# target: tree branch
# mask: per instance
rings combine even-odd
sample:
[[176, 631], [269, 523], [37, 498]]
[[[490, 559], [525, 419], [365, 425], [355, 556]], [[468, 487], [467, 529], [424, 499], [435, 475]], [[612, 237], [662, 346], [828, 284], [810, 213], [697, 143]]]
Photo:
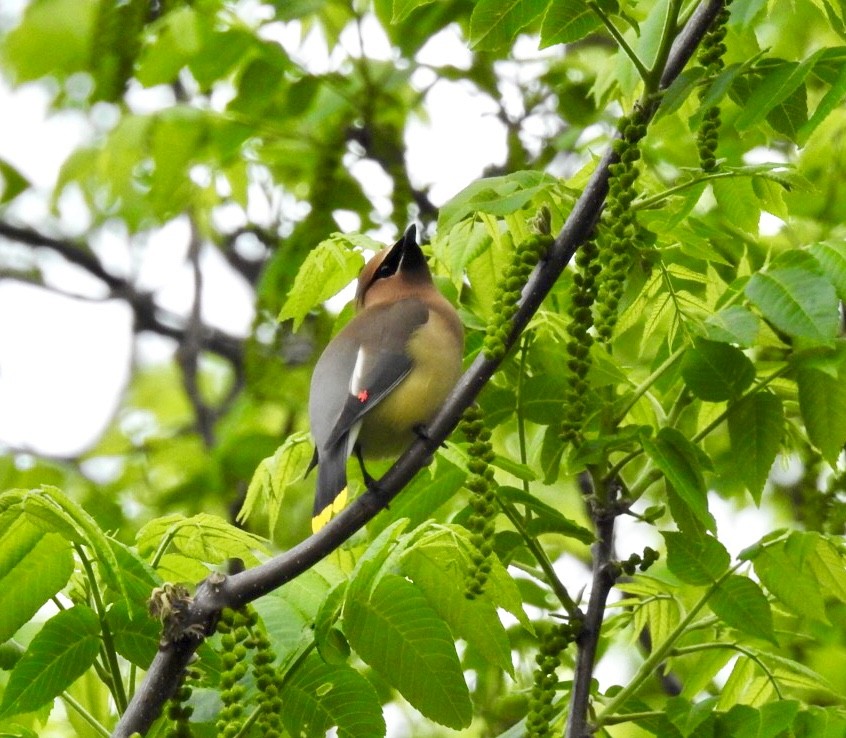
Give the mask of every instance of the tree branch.
[[[473, 401], [499, 366], [499, 361], [487, 359], [480, 352], [428, 428], [428, 438], [418, 438], [379, 481], [379, 493], [366, 491], [318, 532], [288, 551], [261, 565], [232, 576], [203, 581], [185, 613], [186, 634], [164, 645], [155, 657], [143, 683], [113, 732], [114, 738], [128, 738], [134, 731], [145, 733], [160, 713], [164, 702], [177, 687], [183, 670], [202, 640], [198, 633], [211, 633], [217, 614], [225, 606], [238, 608], [279, 587], [304, 572], [341, 545], [359, 530], [402, 490], [457, 425], [463, 412]], [[593, 174], [545, 259], [539, 263], [528, 280], [506, 341], [507, 348], [513, 346], [580, 245], [590, 237], [604, 205], [609, 179], [609, 166], [616, 158], [609, 147]], [[681, 71], [722, 5], [724, 0], [705, 0], [698, 8], [674, 44], [661, 79], [662, 88], [670, 84]], [[587, 617], [597, 617], [595, 629], [585, 632], [595, 641], [604, 611], [603, 588], [607, 597], [609, 568], [602, 565], [603, 548], [594, 562], [595, 577], [602, 586], [594, 587]], [[613, 515], [600, 519], [599, 546], [606, 546], [613, 538]], [[584, 661], [588, 687], [594, 658], [585, 651]], [[587, 711], [588, 688], [580, 698], [577, 709]], [[648, 111], [654, 113], [656, 103]]]
[[202, 396], [199, 384], [199, 360], [201, 349], [203, 279], [200, 262], [202, 242], [194, 218], [190, 217], [191, 234], [188, 255], [193, 277], [194, 295], [188, 322], [185, 327], [184, 339], [179, 345], [176, 355], [177, 362], [181, 368], [185, 392], [194, 410], [198, 432], [207, 448], [211, 448], [214, 441], [213, 432], [214, 414]]
[[[81, 268], [105, 284], [109, 290], [111, 298], [125, 300], [134, 311], [136, 331], [149, 331], [175, 339], [180, 343], [186, 339], [186, 329], [179, 324], [185, 321], [178, 317], [169, 314], [157, 306], [152, 294], [138, 291], [129, 281], [108, 272], [94, 254], [82, 244], [45, 235], [32, 229], [16, 226], [0, 220], [0, 236], [12, 241], [38, 248], [46, 248], [59, 254], [69, 262]], [[199, 324], [196, 329], [202, 349], [215, 353], [229, 360], [238, 368], [243, 364], [242, 340], [210, 326]]]

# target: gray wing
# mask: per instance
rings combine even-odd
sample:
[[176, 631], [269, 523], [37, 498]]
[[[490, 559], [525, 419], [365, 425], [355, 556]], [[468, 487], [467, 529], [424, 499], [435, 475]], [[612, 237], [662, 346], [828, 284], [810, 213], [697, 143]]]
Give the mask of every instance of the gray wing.
[[412, 333], [428, 320], [429, 310], [421, 300], [410, 298], [388, 305], [380, 305], [366, 310], [354, 318], [330, 343], [318, 361], [312, 379], [309, 404], [310, 425], [319, 451], [341, 441], [369, 410], [375, 406], [411, 371], [412, 363], [406, 351], [406, 346]]

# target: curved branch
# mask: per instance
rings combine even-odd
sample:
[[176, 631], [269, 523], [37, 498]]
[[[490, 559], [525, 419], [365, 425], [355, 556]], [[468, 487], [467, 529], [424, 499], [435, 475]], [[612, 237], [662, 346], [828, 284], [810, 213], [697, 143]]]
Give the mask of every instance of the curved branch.
[[[218, 612], [225, 606], [237, 608], [266, 594], [298, 576], [340, 546], [369, 521], [402, 490], [457, 425], [465, 408], [470, 405], [499, 366], [499, 361], [486, 359], [481, 352], [461, 379], [428, 429], [428, 438], [418, 438], [379, 481], [379, 494], [367, 491], [318, 532], [288, 551], [259, 566], [220, 580], [202, 582], [185, 615], [188, 634], [162, 647], [155, 657], [142, 686], [137, 692], [113, 733], [114, 738], [127, 738], [134, 732], [145, 732], [160, 713], [163, 703], [178, 686], [181, 673], [203, 638], [189, 633], [210, 632]], [[512, 347], [578, 248], [592, 233], [603, 207], [608, 188], [609, 168], [616, 158], [610, 146], [593, 174], [545, 259], [535, 268], [526, 285], [506, 342], [507, 347]], [[669, 85], [682, 70], [723, 4], [723, 0], [704, 0], [674, 43], [661, 79], [661, 87]], [[602, 589], [609, 590], [608, 567], [595, 567], [596, 576], [602, 580], [592, 600], [600, 621], [604, 609]], [[613, 530], [613, 516], [609, 528], [599, 538], [610, 540]], [[584, 710], [587, 704], [587, 693], [584, 697]]]
[[[139, 291], [128, 281], [109, 272], [92, 252], [83, 245], [69, 240], [48, 236], [32, 229], [16, 226], [0, 220], [0, 237], [37, 248], [46, 248], [59, 254], [70, 263], [79, 267], [102, 282], [109, 290], [111, 298], [125, 300], [134, 312], [136, 332], [149, 331], [183, 342], [186, 338], [187, 329], [182, 326], [183, 319], [169, 314], [157, 306], [152, 293]], [[202, 349], [220, 355], [239, 367], [243, 361], [242, 340], [208, 325], [198, 324], [197, 333]]]

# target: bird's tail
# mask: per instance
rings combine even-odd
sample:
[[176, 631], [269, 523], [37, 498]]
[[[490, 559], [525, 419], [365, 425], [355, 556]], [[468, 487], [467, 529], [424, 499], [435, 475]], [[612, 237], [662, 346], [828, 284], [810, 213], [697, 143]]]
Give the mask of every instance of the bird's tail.
[[348, 495], [346, 472], [347, 455], [344, 443], [339, 443], [330, 449], [326, 449], [320, 454], [316, 487], [314, 509], [312, 520], [312, 531], [316, 532], [326, 525], [331, 519], [345, 507]]

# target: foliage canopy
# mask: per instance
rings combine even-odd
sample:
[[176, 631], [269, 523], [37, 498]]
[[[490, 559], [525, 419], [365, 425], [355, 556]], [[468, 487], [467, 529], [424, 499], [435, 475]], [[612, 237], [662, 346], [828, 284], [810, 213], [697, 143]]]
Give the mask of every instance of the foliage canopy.
[[[130, 305], [136, 333], [163, 335], [174, 347], [167, 362], [135, 361], [120, 409], [95, 445], [73, 459], [37, 458], [12, 448], [0, 460], [0, 733], [108, 735], [136, 696], [163, 640], [177, 639], [188, 587], [231, 566], [251, 568], [307, 538], [313, 479], [303, 477], [311, 452], [305, 415], [308, 379], [318, 353], [351, 310], [335, 315], [324, 303], [356, 276], [367, 254], [414, 218], [423, 224], [438, 285], [458, 307], [467, 331], [467, 362], [502, 362], [455, 434], [390, 506], [318, 563], [239, 613], [225, 612], [219, 630], [201, 643], [187, 683], [149, 735], [295, 735], [384, 736], [389, 723], [419, 735], [569, 735], [821, 738], [846, 735], [846, 568], [844, 564], [846, 403], [844, 176], [846, 14], [830, 0], [733, 0], [725, 14], [720, 0], [331, 1], [31, 0], [0, 39], [1, 70], [10, 85], [45, 90], [53, 112], [78, 116], [88, 136], [57, 168], [56, 184], [46, 193], [10, 162], [0, 159], [0, 237], [25, 249], [0, 255], [0, 277], [65, 292], [55, 258], [94, 277], [102, 294]], [[416, 127], [431, 113], [435, 91], [454, 88], [485, 102], [501, 125], [504, 156], [444, 203], [408, 164]], [[110, 252], [115, 238], [139, 260], [174, 222], [186, 235], [180, 248], [194, 281], [194, 302], [185, 315], [171, 315]], [[529, 274], [544, 269], [596, 171], [609, 177], [585, 230], [602, 217], [511, 348], [510, 320]], [[254, 293], [255, 317], [245, 337], [205, 323], [202, 306], [210, 253]], [[684, 44], [699, 51], [681, 70], [667, 67]], [[153, 588], [155, 611], [169, 615], [165, 631], [146, 612]], [[705, 34], [695, 24], [704, 11], [717, 18]]]

